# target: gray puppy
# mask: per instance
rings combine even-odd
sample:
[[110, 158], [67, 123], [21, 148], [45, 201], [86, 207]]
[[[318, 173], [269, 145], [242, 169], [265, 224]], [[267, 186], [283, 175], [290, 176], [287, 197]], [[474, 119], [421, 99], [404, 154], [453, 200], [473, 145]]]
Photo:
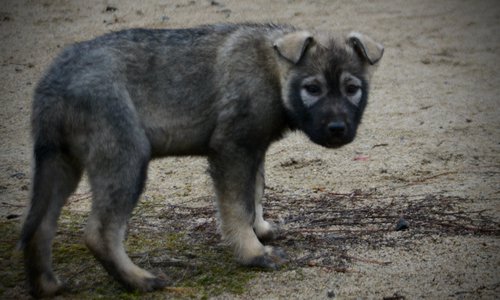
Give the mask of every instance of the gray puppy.
[[34, 97], [32, 119], [35, 165], [30, 208], [22, 230], [20, 246], [24, 251], [25, 265], [32, 296], [53, 295], [61, 290], [62, 285], [53, 272], [51, 247], [60, 210], [81, 179], [83, 170], [87, 170], [93, 196], [92, 208], [85, 232], [86, 245], [112, 276], [130, 290], [149, 291], [162, 288], [168, 283], [163, 274], [156, 276], [136, 266], [126, 254], [123, 244], [127, 222], [144, 186], [149, 161], [154, 158], [172, 155], [203, 155], [208, 157], [211, 175], [215, 186], [223, 236], [234, 249], [238, 261], [245, 265], [275, 268], [285, 261], [283, 251], [261, 243], [274, 237], [273, 227], [263, 219], [261, 200], [264, 187], [264, 157], [269, 145], [289, 130], [302, 130], [315, 143], [331, 148], [339, 147], [353, 140], [368, 98], [368, 83], [372, 69], [382, 56], [383, 47], [364, 35], [353, 33], [341, 39], [284, 26], [256, 24], [222, 24], [189, 29], [163, 30], [132, 29], [109, 34], [68, 47], [55, 61], [37, 86]]

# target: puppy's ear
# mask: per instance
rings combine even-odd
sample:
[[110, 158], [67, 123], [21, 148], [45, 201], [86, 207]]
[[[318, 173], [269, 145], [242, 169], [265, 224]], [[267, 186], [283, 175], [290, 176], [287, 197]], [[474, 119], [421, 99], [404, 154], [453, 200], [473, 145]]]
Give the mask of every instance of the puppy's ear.
[[357, 32], [353, 32], [348, 35], [347, 39], [347, 43], [365, 60], [371, 65], [376, 64], [382, 57], [384, 52], [384, 48], [381, 44], [376, 42], [369, 37]]
[[294, 64], [298, 64], [298, 63], [304, 55], [308, 48], [314, 41], [312, 34], [306, 31], [299, 31], [297, 32], [290, 33], [280, 38], [275, 41], [273, 46], [280, 56], [284, 58]]

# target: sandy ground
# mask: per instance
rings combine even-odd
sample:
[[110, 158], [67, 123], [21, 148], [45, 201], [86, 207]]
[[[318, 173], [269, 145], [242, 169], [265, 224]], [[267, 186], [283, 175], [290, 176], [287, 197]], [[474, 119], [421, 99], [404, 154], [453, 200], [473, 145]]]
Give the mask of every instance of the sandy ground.
[[[276, 272], [263, 272], [254, 277], [242, 294], [222, 293], [219, 298], [265, 299], [384, 298], [390, 299], [445, 298], [474, 299], [492, 299], [500, 297], [500, 82], [500, 3], [496, 1], [328, 1], [283, 0], [277, 1], [192, 0], [178, 1], [50, 1], [0, 0], [0, 216], [3, 222], [18, 222], [29, 193], [31, 154], [29, 132], [30, 103], [34, 85], [53, 58], [65, 45], [118, 29], [132, 27], [185, 27], [208, 23], [244, 21], [290, 23], [299, 27], [345, 32], [357, 30], [368, 34], [385, 45], [386, 51], [372, 83], [371, 99], [356, 141], [340, 150], [328, 150], [312, 144], [300, 134], [291, 134], [271, 148], [267, 157], [267, 188], [271, 195], [282, 200], [299, 199], [288, 213], [286, 204], [268, 215], [285, 229], [294, 227], [287, 213], [309, 214], [310, 200], [327, 195], [355, 195], [342, 198], [346, 212], [358, 205], [368, 212], [361, 217], [370, 219], [374, 207], [384, 207], [397, 215], [386, 222], [385, 232], [371, 223], [381, 236], [366, 235], [366, 242], [340, 244], [342, 239], [315, 244], [316, 248], [341, 247], [343, 255], [350, 258], [344, 267], [329, 268], [322, 255], [304, 264]], [[157, 205], [192, 202], [205, 205], [213, 199], [210, 179], [206, 173], [206, 162], [200, 158], [167, 158], [152, 163], [147, 187], [143, 198], [161, 196]], [[409, 230], [400, 232], [390, 230], [400, 214], [410, 221]], [[13, 297], [24, 285], [20, 282], [13, 290], [2, 286], [0, 297]], [[281, 245], [291, 254], [291, 259], [301, 259], [295, 244]], [[299, 228], [292, 233], [300, 238], [315, 230], [311, 224], [307, 232]], [[83, 182], [76, 194], [88, 195], [88, 186]], [[70, 208], [81, 209], [88, 206], [88, 201], [83, 204], [70, 203]], [[356, 230], [349, 229], [344, 237], [356, 239]], [[14, 242], [0, 237], [1, 244]], [[335, 261], [337, 252], [332, 252], [331, 260]], [[4, 267], [9, 264], [2, 258]]]

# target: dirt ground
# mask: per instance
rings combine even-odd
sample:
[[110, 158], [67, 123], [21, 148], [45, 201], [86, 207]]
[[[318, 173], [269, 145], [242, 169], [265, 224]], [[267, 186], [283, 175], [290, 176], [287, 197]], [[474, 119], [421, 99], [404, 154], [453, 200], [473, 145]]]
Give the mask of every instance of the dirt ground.
[[[290, 263], [279, 271], [269, 272], [239, 268], [231, 261], [217, 234], [214, 198], [204, 158], [170, 158], [154, 161], [150, 167], [147, 187], [130, 225], [128, 245], [132, 258], [143, 267], [161, 269], [173, 278], [172, 288], [145, 296], [153, 298], [288, 299], [364, 298], [387, 299], [498, 299], [500, 295], [500, 73], [500, 3], [496, 1], [427, 1], [381, 0], [377, 1], [283, 0], [236, 1], [232, 0], [120, 1], [0, 0], [0, 298], [26, 298], [20, 255], [14, 249], [21, 217], [28, 198], [31, 169], [31, 143], [29, 133], [30, 104], [34, 86], [50, 62], [65, 45], [115, 30], [132, 27], [177, 28], [209, 23], [242, 21], [288, 23], [298, 27], [345, 32], [356, 30], [367, 34], [385, 45], [385, 54], [373, 80], [370, 102], [356, 141], [340, 150], [328, 150], [312, 144], [301, 134], [290, 134], [271, 148], [267, 156], [265, 209], [268, 218], [281, 227], [280, 237], [272, 244], [282, 247], [289, 255]], [[138, 294], [126, 294], [97, 266], [81, 244], [81, 233], [90, 200], [89, 186], [83, 181], [63, 214], [55, 246], [55, 269], [74, 291], [60, 298], [140, 298]], [[401, 217], [408, 222], [408, 230], [394, 230]], [[163, 236], [170, 244], [162, 244]]]

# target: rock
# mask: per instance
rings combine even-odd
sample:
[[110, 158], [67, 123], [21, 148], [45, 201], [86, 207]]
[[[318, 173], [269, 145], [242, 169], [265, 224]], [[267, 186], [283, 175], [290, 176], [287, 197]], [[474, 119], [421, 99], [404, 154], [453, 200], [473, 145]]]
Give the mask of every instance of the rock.
[[22, 172], [18, 172], [10, 175], [11, 178], [15, 178], [20, 180], [25, 178], [26, 176], [26, 174]]
[[220, 9], [222, 10], [217, 10], [216, 13], [225, 14], [225, 17], [228, 18], [229, 18], [232, 12], [230, 9]]
[[328, 290], [327, 293], [327, 297], [330, 298], [334, 298], [335, 296], [335, 294], [333, 290]]
[[116, 7], [110, 6], [106, 6], [105, 11], [105, 12], [109, 13], [110, 12], [114, 12], [118, 10]]
[[398, 221], [395, 228], [396, 231], [406, 230], [409, 229], [409, 222], [402, 217], [398, 220]]
[[11, 219], [15, 219], [19, 217], [21, 215], [15, 214], [10, 214], [5, 217], [10, 220]]

